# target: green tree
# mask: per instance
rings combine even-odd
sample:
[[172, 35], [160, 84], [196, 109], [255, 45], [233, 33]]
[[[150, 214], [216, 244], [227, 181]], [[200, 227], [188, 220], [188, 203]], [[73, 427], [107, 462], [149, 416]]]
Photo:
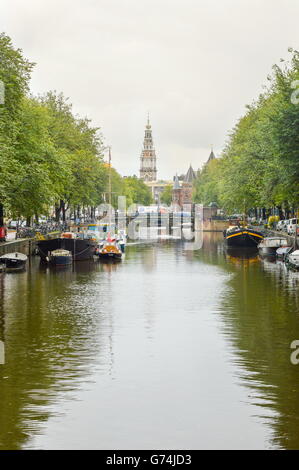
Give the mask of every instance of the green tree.
[[146, 206], [152, 204], [152, 196], [150, 188], [140, 179], [135, 176], [131, 176], [133, 177], [128, 177], [123, 180], [124, 184], [123, 193], [126, 197], [127, 207], [133, 204], [145, 205]]
[[40, 103], [47, 108], [50, 116], [49, 127], [49, 133], [55, 147], [58, 151], [63, 153], [66, 159], [65, 169], [69, 176], [65, 179], [65, 183], [60, 189], [60, 194], [56, 201], [56, 217], [59, 218], [62, 210], [63, 219], [65, 219], [65, 212], [67, 208], [71, 207], [79, 209], [81, 207], [93, 207], [102, 203], [102, 196], [106, 189], [107, 183], [107, 173], [104, 168], [102, 160], [103, 150], [103, 146], [101, 136], [98, 128], [91, 127], [90, 122], [87, 118], [83, 119], [74, 116], [72, 110], [72, 106], [62, 94], [58, 94], [54, 92], [50, 92], [40, 98]]
[[26, 216], [28, 219], [34, 215], [48, 212], [49, 205], [53, 205], [68, 177], [66, 156], [63, 151], [58, 151], [53, 144], [49, 132], [49, 125], [50, 117], [47, 108], [43, 106], [36, 100], [32, 98], [23, 98], [19, 121], [18, 135], [16, 139], [15, 156], [19, 166], [19, 170], [6, 192], [10, 195], [10, 202], [9, 207], [13, 214]]
[[298, 87], [299, 73], [299, 55], [297, 51], [290, 50], [292, 55], [291, 61], [282, 66], [274, 65], [272, 75], [268, 77], [269, 85], [254, 103], [247, 107], [246, 113], [239, 121], [230, 134], [228, 142], [219, 160], [204, 167], [200, 173], [195, 186], [195, 199], [199, 202], [208, 203], [214, 201], [230, 211], [241, 211], [259, 207], [270, 210], [275, 205], [281, 212], [282, 206], [286, 209], [299, 207], [299, 162], [298, 158], [299, 138], [298, 132], [299, 122], [299, 104], [290, 97], [294, 94], [294, 86]]
[[34, 64], [24, 58], [21, 50], [14, 47], [10, 38], [5, 33], [0, 33], [0, 79], [5, 89], [4, 103], [0, 105], [0, 147], [1, 151], [0, 166], [1, 183], [0, 186], [0, 226], [3, 225], [4, 205], [9, 204], [10, 200], [8, 190], [20, 170], [19, 165], [15, 158], [16, 137], [18, 133], [19, 120], [22, 103], [23, 98], [28, 90], [28, 86], [31, 72]]
[[170, 184], [165, 187], [160, 197], [161, 202], [167, 205], [168, 206], [170, 206], [172, 201], [173, 185]]
[[205, 164], [202, 170], [200, 171], [194, 184], [193, 194], [193, 198], [195, 202], [200, 204], [207, 205], [212, 202], [215, 202], [219, 204], [219, 181], [221, 173], [222, 165], [222, 160], [216, 159]]

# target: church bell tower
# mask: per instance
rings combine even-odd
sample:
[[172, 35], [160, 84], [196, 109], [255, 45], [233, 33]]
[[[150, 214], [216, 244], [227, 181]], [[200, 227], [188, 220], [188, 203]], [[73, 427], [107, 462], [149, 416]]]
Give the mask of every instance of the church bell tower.
[[140, 177], [143, 181], [147, 182], [156, 181], [157, 179], [156, 159], [156, 155], [153, 143], [152, 132], [150, 122], [148, 116], [147, 124], [145, 129], [145, 133], [143, 147], [140, 159], [141, 163], [140, 168]]

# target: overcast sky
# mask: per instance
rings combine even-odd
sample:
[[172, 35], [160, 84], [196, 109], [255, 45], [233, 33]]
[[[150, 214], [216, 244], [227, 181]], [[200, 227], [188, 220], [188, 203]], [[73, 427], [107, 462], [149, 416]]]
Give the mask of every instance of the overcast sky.
[[287, 47], [298, 48], [299, 32], [299, 0], [22, 0], [0, 0], [0, 29], [11, 36], [15, 45], [23, 50], [25, 56], [37, 63], [32, 77], [31, 88], [35, 94], [53, 90], [62, 91], [73, 102], [75, 113], [92, 118], [94, 125], [101, 127], [106, 143], [112, 146], [113, 165], [123, 175], [138, 174], [140, 155], [147, 114], [149, 110], [157, 156], [158, 177], [169, 179], [176, 173], [186, 172], [190, 162], [196, 170], [207, 160], [212, 142], [216, 156], [220, 154], [230, 130], [245, 110], [245, 106], [259, 95], [273, 64], [288, 56]]

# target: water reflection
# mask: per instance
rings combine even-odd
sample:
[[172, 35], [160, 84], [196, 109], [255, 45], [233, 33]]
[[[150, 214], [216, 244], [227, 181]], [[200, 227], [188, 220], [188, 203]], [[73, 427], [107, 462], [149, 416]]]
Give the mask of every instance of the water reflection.
[[76, 447], [87, 448], [205, 448], [234, 447], [299, 449], [299, 367], [290, 363], [290, 343], [299, 337], [299, 273], [289, 272], [283, 263], [259, 257], [256, 251], [238, 253], [224, 249], [221, 234], [204, 233], [202, 250], [185, 250], [184, 243], [164, 241], [158, 244], [135, 245], [129, 248], [122, 263], [83, 262], [65, 270], [53, 270], [39, 264], [38, 259], [34, 259], [28, 271], [15, 276], [0, 274], [0, 392], [0, 449]]
[[[6, 276], [1, 288], [1, 310], [5, 317], [6, 364], [0, 368], [0, 448], [16, 449], [25, 445], [28, 438], [39, 429], [40, 425], [48, 419], [51, 413], [46, 407], [62, 393], [78, 387], [79, 382], [87, 377], [96, 357], [101, 358], [103, 349], [110, 347], [106, 340], [106, 332], [111, 326], [93, 317], [88, 305], [84, 299], [84, 293], [88, 291], [88, 287], [93, 281], [93, 276], [100, 267], [94, 264], [78, 263], [75, 271], [53, 271], [38, 264], [36, 259], [35, 267], [18, 276]], [[110, 367], [104, 358], [102, 367]]]
[[0, 365], [3, 365], [5, 362], [5, 317], [3, 308], [4, 300], [4, 274], [0, 272]]
[[223, 331], [233, 346], [233, 360], [239, 369], [238, 376], [242, 384], [251, 389], [248, 398], [250, 402], [258, 405], [261, 409], [259, 417], [271, 427], [272, 436], [268, 446], [286, 449], [299, 449], [299, 439], [298, 423], [299, 415], [299, 369], [290, 363], [290, 343], [295, 339], [299, 338], [298, 304], [298, 275], [287, 270], [284, 263], [268, 257], [261, 258], [259, 263], [256, 257], [248, 259], [252, 262], [247, 264], [241, 257], [237, 263], [238, 267], [246, 263], [246, 269], [238, 269], [238, 275], [234, 275], [228, 283], [229, 288], [222, 305], [224, 327]]
[[3, 341], [0, 341], [0, 365], [3, 365], [5, 362], [5, 345]]

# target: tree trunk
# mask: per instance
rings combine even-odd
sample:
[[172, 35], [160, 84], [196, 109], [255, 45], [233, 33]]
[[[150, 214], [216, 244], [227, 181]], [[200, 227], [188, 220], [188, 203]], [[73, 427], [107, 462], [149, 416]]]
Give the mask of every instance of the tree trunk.
[[64, 223], [66, 220], [66, 214], [65, 203], [62, 199], [60, 202], [60, 207], [62, 210], [62, 219]]
[[58, 222], [59, 222], [60, 218], [61, 207], [56, 204], [55, 205], [55, 221]]
[[279, 214], [280, 219], [284, 219], [284, 216], [283, 211], [281, 206], [276, 207], [278, 208]]
[[266, 218], [266, 209], [264, 208], [262, 208], [262, 217], [264, 221]]

